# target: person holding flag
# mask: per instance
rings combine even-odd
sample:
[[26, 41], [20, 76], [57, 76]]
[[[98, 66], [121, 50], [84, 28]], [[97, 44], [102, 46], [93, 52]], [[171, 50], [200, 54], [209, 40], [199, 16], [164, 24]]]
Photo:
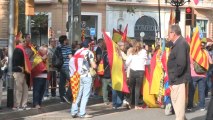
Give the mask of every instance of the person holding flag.
[[[70, 77], [71, 77], [70, 81], [71, 81], [73, 96], [73, 101], [71, 109], [71, 114], [73, 118], [79, 117], [82, 118], [90, 118], [93, 116], [86, 113], [86, 107], [89, 97], [91, 93], [92, 83], [93, 83], [92, 76], [90, 71], [91, 67], [92, 69], [96, 68], [96, 64], [94, 59], [94, 55], [92, 51], [89, 50], [89, 40], [84, 40], [82, 44], [83, 48], [79, 49], [70, 60], [69, 63]], [[78, 112], [78, 104], [80, 104], [80, 108]]]

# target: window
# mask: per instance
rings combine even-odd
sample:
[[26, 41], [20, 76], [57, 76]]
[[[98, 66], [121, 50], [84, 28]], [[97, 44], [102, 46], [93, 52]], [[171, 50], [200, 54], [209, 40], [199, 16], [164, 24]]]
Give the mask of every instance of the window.
[[201, 39], [202, 38], [208, 37], [207, 36], [207, 28], [208, 20], [196, 20], [196, 26], [198, 26]]

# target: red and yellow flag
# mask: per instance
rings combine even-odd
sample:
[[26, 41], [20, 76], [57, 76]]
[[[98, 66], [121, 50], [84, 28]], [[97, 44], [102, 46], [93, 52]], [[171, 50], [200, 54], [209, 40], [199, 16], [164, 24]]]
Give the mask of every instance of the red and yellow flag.
[[112, 40], [117, 43], [118, 42], [121, 40], [123, 33], [114, 29], [113, 30], [113, 35]]
[[46, 70], [47, 70], [47, 67], [42, 58], [39, 54], [35, 54], [34, 57], [32, 65], [32, 72], [31, 70], [32, 74], [31, 72], [32, 78], [33, 78], [41, 73]]
[[29, 57], [25, 51], [22, 45], [18, 45], [15, 47], [21, 49], [24, 55], [25, 65], [25, 72], [29, 74], [31, 73], [31, 66], [30, 62]]
[[75, 72], [74, 73], [74, 74], [70, 79], [71, 91], [72, 89], [73, 103], [75, 103], [76, 102], [79, 90], [80, 80], [80, 75], [77, 71]]
[[127, 32], [128, 24], [127, 24], [124, 30], [121, 40], [125, 42], [126, 40], [127, 42]]
[[150, 68], [151, 70], [150, 75], [151, 75], [150, 77], [151, 81], [150, 86], [150, 94], [154, 94], [158, 95], [158, 94], [163, 91], [160, 91], [160, 90], [162, 86], [161, 87], [160, 83], [163, 77], [163, 71], [161, 62], [160, 57], [160, 53], [161, 51], [159, 50], [155, 52], [151, 60]]
[[160, 107], [156, 104], [156, 100], [155, 95], [151, 94], [150, 93], [150, 86], [151, 82], [150, 78], [149, 69], [147, 65], [145, 68], [144, 80], [143, 78], [141, 93], [143, 96], [143, 100], [148, 107]]
[[169, 24], [168, 29], [168, 36], [170, 31], [170, 26], [174, 24], [175, 24], [175, 16], [173, 10], [174, 9], [171, 9], [170, 14]]
[[126, 80], [126, 74], [124, 69], [124, 65], [121, 54], [120, 50], [115, 42], [111, 40], [111, 38], [107, 35], [105, 31], [103, 33], [105, 42], [106, 44], [107, 50], [109, 61], [109, 63], [111, 71], [112, 87], [115, 91], [116, 90], [124, 92], [129, 93], [129, 91]]
[[209, 67], [208, 56], [207, 54], [204, 49], [203, 51], [201, 48], [201, 41], [199, 37], [199, 31], [197, 26], [195, 30], [196, 31], [194, 31], [192, 39], [190, 45], [190, 54], [194, 61], [201, 65], [203, 67], [208, 70]]

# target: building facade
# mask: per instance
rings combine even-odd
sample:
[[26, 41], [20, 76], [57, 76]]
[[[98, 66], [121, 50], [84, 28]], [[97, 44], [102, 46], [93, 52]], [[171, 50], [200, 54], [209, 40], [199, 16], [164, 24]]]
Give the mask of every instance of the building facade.
[[[160, 21], [159, 18], [158, 0], [82, 0], [81, 6], [82, 24], [84, 31], [85, 36], [90, 36], [90, 29], [93, 28], [95, 29], [95, 36], [97, 39], [102, 37], [101, 29], [104, 29], [112, 34], [113, 29], [120, 29], [122, 32], [128, 23], [128, 32], [127, 36], [130, 37], [140, 38], [140, 33], [143, 32], [145, 33], [144, 39], [147, 40], [154, 41], [157, 36], [163, 38], [167, 37], [168, 31], [170, 12], [172, 8], [175, 12], [175, 8], [168, 3], [165, 3], [165, 0], [160, 0]], [[54, 37], [58, 38], [62, 34], [67, 34], [66, 29], [66, 25], [68, 18], [68, 0], [62, 0], [62, 3], [58, 2], [58, 0], [35, 0], [35, 8], [36, 14], [43, 13], [47, 14], [48, 19], [47, 24], [48, 30], [51, 26]], [[213, 0], [200, 0], [199, 4], [197, 5], [194, 4], [193, 0], [185, 5], [180, 7], [180, 12], [181, 16], [179, 24], [181, 27], [183, 36], [190, 35], [190, 30], [185, 24], [185, 8], [189, 6], [193, 7], [197, 16], [197, 24], [200, 30], [200, 36], [209, 38], [213, 40]], [[0, 27], [1, 25], [0, 33], [0, 38], [8, 38], [8, 10], [6, 11], [8, 8], [8, 0], [0, 0]], [[46, 42], [47, 44], [47, 37], [44, 37]], [[161, 31], [161, 34], [158, 32]]]
[[9, 12], [8, 5], [9, 1], [7, 0], [1, 0], [0, 3], [0, 47], [3, 47], [7, 45], [8, 44], [7, 39], [8, 41], [8, 26], [9, 28], [8, 19], [8, 13], [9, 15], [8, 10]]

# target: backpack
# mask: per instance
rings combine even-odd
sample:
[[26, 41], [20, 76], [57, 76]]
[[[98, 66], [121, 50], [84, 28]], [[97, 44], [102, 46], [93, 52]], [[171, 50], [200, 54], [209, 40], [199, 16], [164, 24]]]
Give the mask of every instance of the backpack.
[[52, 63], [53, 67], [58, 68], [56, 69], [60, 70], [63, 64], [64, 63], [63, 58], [61, 47], [57, 47], [54, 53], [53, 54], [52, 59]]
[[193, 66], [194, 64], [194, 69], [197, 74], [204, 74], [208, 71], [206, 69], [196, 62], [194, 60]]

